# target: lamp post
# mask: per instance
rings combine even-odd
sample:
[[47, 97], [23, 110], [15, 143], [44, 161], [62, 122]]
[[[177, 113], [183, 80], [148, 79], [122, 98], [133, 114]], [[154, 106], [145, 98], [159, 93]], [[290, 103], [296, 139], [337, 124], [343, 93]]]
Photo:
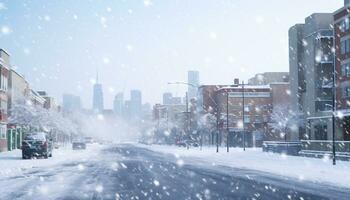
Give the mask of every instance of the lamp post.
[[229, 93], [227, 89], [226, 92], [226, 120], [227, 136], [226, 140], [227, 146], [227, 152], [229, 152]]
[[244, 93], [245, 95], [244, 90], [244, 81], [242, 81], [242, 106], [243, 107], [242, 114], [242, 123], [243, 121], [242, 125], [243, 133], [242, 131], [243, 137], [243, 148], [244, 152], [246, 148], [245, 147], [245, 98]]
[[[190, 136], [191, 126], [191, 115], [190, 117], [191, 112], [189, 110], [189, 105], [188, 92], [186, 92], [186, 121], [187, 121], [186, 124], [186, 131], [188, 135], [189, 136]], [[168, 82], [168, 85], [186, 85], [196, 88], [198, 88], [198, 85], [193, 84], [185, 82]]]
[[332, 112], [333, 110], [332, 115], [332, 145], [333, 161], [333, 165], [336, 165], [336, 155], [335, 138], [335, 124], [336, 116], [335, 118], [336, 112], [336, 99], [335, 94], [336, 96], [336, 79], [335, 68], [334, 66], [333, 75], [333, 88], [332, 103], [333, 105]]

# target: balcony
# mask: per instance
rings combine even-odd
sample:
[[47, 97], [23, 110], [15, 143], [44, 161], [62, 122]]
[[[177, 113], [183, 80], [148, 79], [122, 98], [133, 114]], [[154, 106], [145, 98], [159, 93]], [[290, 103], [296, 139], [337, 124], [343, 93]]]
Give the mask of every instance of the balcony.
[[[317, 88], [328, 89], [332, 89], [333, 87], [333, 81], [331, 80], [319, 80], [321, 81], [316, 81], [316, 86]], [[320, 95], [318, 96], [322, 96], [324, 95]]]

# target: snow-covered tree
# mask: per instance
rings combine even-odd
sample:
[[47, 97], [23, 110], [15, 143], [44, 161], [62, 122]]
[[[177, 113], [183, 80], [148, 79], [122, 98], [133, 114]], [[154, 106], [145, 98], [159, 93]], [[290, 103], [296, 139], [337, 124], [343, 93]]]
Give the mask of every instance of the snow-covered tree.
[[296, 120], [297, 114], [293, 111], [291, 110], [287, 107], [280, 106], [275, 108], [274, 108], [273, 112], [271, 116], [271, 120], [272, 122], [270, 124], [273, 129], [274, 132], [280, 134], [280, 138], [283, 139], [287, 140], [287, 135], [290, 128], [296, 124], [297, 118]]

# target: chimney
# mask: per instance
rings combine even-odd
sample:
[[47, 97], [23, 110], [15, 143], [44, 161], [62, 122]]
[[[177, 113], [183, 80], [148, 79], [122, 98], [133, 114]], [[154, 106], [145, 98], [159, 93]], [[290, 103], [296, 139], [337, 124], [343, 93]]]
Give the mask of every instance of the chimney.
[[[234, 80], [234, 84], [237, 85], [239, 84], [239, 78], [235, 78]], [[349, 1], [350, 1], [350, 0], [349, 0]]]

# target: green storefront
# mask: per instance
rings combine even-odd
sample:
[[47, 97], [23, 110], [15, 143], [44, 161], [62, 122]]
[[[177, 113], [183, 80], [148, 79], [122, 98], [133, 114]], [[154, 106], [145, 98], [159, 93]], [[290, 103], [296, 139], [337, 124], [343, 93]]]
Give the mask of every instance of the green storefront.
[[7, 146], [9, 151], [16, 149], [20, 149], [21, 148], [21, 144], [23, 137], [23, 132], [21, 128], [9, 128], [7, 131]]

